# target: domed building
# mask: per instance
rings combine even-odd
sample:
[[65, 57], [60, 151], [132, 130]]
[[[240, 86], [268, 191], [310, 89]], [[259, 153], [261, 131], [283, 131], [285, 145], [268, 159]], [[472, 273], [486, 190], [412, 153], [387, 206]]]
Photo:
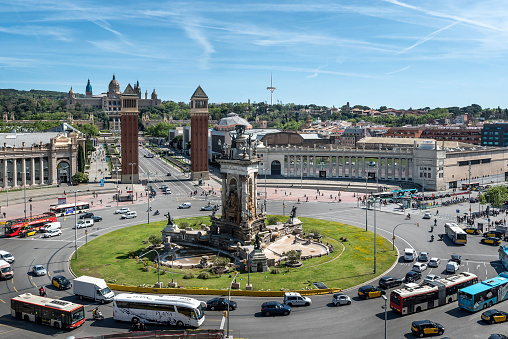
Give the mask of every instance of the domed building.
[[227, 116], [219, 120], [215, 126], [213, 128], [214, 130], [219, 131], [234, 131], [236, 126], [239, 125], [244, 125], [246, 130], [250, 130], [252, 129], [252, 125], [246, 120], [235, 113], [228, 113]]
[[[109, 129], [114, 133], [120, 133], [120, 117], [119, 113], [121, 109], [121, 96], [120, 85], [114, 74], [108, 86], [108, 91], [94, 96], [92, 90], [92, 86], [89, 78], [85, 90], [86, 94], [84, 98], [76, 95], [72, 88], [72, 87], [64, 101], [66, 108], [74, 108], [78, 104], [84, 107], [103, 109], [107, 112], [110, 117], [110, 124]], [[161, 105], [161, 99], [158, 99], [155, 87], [149, 99], [147, 90], [145, 93], [144, 99], [141, 98], [141, 89], [139, 85], [139, 81], [135, 81], [134, 90], [138, 97], [138, 108], [141, 109]]]

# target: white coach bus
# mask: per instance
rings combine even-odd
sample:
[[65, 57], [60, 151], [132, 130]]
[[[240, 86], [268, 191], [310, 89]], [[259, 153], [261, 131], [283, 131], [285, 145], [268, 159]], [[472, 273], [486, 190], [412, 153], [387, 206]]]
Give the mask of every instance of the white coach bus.
[[113, 316], [115, 320], [132, 322], [136, 319], [144, 323], [149, 323], [165, 325], [174, 325], [180, 327], [198, 327], [204, 322], [205, 318], [203, 307], [205, 303], [192, 298], [177, 296], [156, 295], [134, 294], [124, 294], [115, 295], [113, 302]]

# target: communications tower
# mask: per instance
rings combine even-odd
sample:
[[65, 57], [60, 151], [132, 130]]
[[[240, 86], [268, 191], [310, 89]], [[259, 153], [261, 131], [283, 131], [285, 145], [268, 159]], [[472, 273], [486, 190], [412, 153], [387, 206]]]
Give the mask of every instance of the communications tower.
[[272, 73], [271, 75], [271, 83], [270, 87], [267, 87], [267, 91], [268, 89], [271, 93], [271, 106], [273, 106], [273, 92], [278, 88], [274, 87], [273, 88]]

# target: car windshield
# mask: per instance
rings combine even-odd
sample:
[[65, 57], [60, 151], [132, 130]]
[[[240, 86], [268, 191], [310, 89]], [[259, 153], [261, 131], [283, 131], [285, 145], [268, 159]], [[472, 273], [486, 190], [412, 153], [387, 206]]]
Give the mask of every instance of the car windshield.
[[111, 291], [109, 287], [108, 287], [101, 289], [100, 292], [102, 295], [106, 295], [110, 293]]
[[10, 258], [14, 257], [11, 255], [13, 254], [7, 253], [9, 254], [4, 254], [3, 257], [7, 259]]
[[1, 273], [7, 273], [12, 271], [12, 270], [10, 266], [8, 267], [4, 267], [0, 268]]

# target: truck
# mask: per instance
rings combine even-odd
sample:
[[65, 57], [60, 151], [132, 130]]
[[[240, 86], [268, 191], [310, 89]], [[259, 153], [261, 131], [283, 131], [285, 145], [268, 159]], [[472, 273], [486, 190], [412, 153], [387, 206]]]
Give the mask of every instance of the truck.
[[87, 276], [83, 276], [74, 279], [73, 288], [73, 293], [81, 299], [85, 298], [94, 300], [95, 301], [99, 301], [103, 304], [106, 302], [112, 301], [114, 297], [114, 294], [107, 285], [104, 279]]

